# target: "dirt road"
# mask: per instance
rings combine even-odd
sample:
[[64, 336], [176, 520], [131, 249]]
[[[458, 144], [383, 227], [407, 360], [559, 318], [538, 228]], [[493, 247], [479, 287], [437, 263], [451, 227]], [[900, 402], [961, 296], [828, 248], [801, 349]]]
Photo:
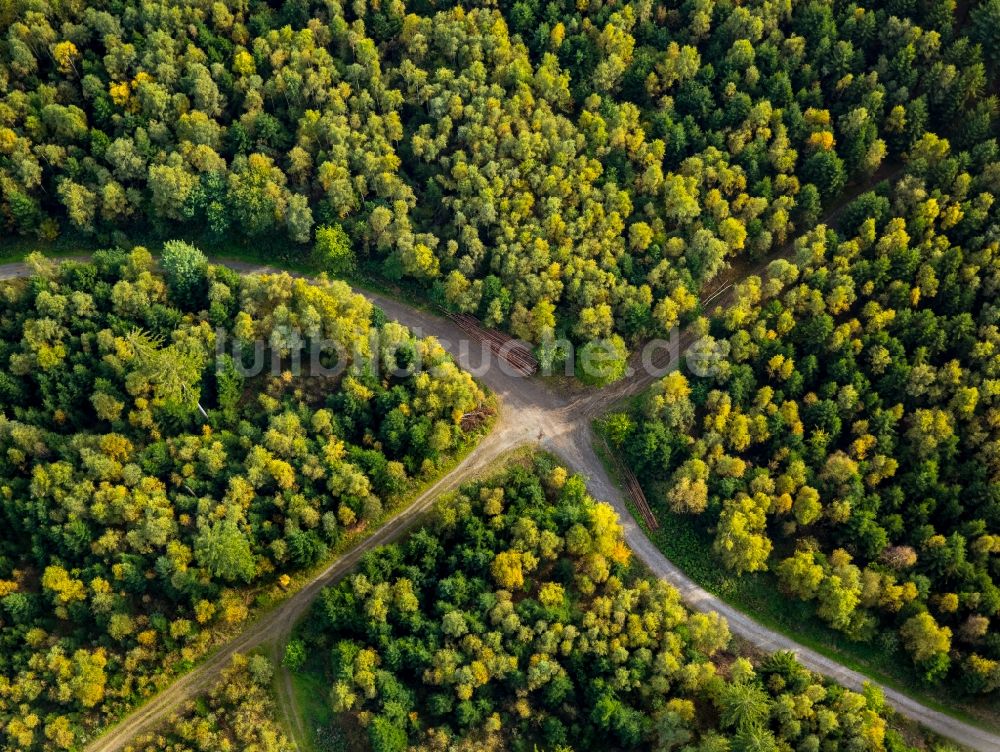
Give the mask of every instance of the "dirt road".
[[[152, 730], [184, 702], [212, 685], [234, 654], [282, 640], [321, 590], [346, 574], [367, 550], [396, 539], [412, 527], [438, 496], [489, 468], [502, 454], [521, 445], [535, 443], [560, 457], [569, 468], [585, 477], [591, 494], [614, 505], [622, 521], [629, 546], [654, 574], [674, 585], [692, 609], [720, 612], [728, 621], [732, 632], [765, 651], [792, 650], [806, 666], [858, 691], [867, 680], [864, 676], [760, 624], [698, 586], [662, 555], [633, 520], [616, 485], [611, 481], [595, 451], [590, 421], [618, 399], [642, 389], [654, 379], [639, 370], [624, 383], [605, 390], [566, 395], [538, 379], [524, 379], [477, 346], [467, 347], [467, 336], [452, 322], [378, 294], [361, 291], [391, 317], [412, 328], [418, 335], [435, 335], [463, 367], [471, 371], [501, 398], [501, 408], [494, 430], [469, 457], [365, 541], [328, 566], [305, 587], [249, 627], [196, 668], [173, 683], [85, 748], [85, 752], [116, 752], [137, 735]], [[1000, 736], [929, 708], [899, 692], [883, 686], [887, 700], [904, 715], [949, 738], [980, 752], [1000, 751]], [[27, 271], [23, 264], [0, 265], [0, 279], [26, 275]], [[244, 273], [276, 271], [240, 262], [221, 262]], [[693, 339], [684, 331], [679, 337], [683, 348]]]

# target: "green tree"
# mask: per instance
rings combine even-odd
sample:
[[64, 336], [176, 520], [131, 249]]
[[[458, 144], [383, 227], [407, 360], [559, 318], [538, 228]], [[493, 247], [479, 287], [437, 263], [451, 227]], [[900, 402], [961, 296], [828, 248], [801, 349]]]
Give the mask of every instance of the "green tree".
[[373, 752], [405, 752], [408, 748], [407, 732], [391, 719], [383, 715], [377, 715], [371, 722], [369, 729], [369, 738]]
[[722, 559], [726, 566], [739, 572], [759, 571], [767, 568], [767, 561], [773, 546], [766, 534], [766, 506], [758, 493], [754, 499], [742, 493], [737, 499], [725, 501], [719, 520], [713, 549]]
[[733, 681], [724, 685], [720, 691], [718, 701], [723, 727], [736, 729], [742, 732], [751, 729], [760, 729], [768, 717], [771, 705], [770, 700], [765, 690], [754, 681]]
[[199, 249], [183, 241], [174, 240], [164, 243], [160, 262], [175, 301], [188, 307], [191, 305], [190, 301], [200, 301], [204, 294], [208, 264], [207, 258]]
[[803, 165], [802, 170], [803, 178], [817, 187], [823, 199], [829, 201], [838, 195], [846, 183], [847, 177], [843, 162], [833, 150], [820, 149], [809, 156]]
[[926, 669], [928, 679], [932, 681], [939, 679], [947, 670], [948, 652], [951, 647], [952, 632], [949, 627], [939, 625], [929, 612], [922, 612], [909, 618], [900, 629], [900, 633], [915, 662]]
[[283, 653], [282, 664], [285, 667], [294, 672], [299, 672], [306, 662], [307, 655], [305, 643], [299, 639], [292, 639], [286, 645]]
[[970, 36], [982, 45], [984, 55], [994, 68], [1000, 68], [1000, 0], [981, 0], [971, 11], [969, 16], [971, 31]]
[[217, 521], [203, 528], [195, 540], [195, 554], [200, 565], [207, 568], [215, 575], [231, 582], [239, 580], [250, 582], [256, 571], [256, 565], [249, 541], [236, 523], [228, 519]]
[[339, 223], [334, 225], [324, 225], [317, 228], [315, 243], [313, 249], [313, 258], [320, 268], [333, 274], [338, 275], [348, 274], [354, 270], [356, 262], [350, 239]]
[[628, 352], [621, 337], [614, 335], [600, 340], [588, 342], [578, 350], [576, 360], [576, 373], [578, 378], [586, 384], [598, 386], [612, 383], [624, 377], [626, 373]]

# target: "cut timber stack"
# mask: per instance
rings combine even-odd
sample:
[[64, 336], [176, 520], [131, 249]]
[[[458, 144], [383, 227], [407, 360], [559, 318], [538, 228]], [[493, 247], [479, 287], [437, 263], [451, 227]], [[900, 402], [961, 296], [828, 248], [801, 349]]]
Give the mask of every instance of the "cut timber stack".
[[468, 314], [457, 314], [451, 313], [447, 316], [465, 332], [486, 343], [492, 352], [503, 359], [522, 376], [530, 376], [538, 371], [538, 362], [528, 347], [523, 343], [500, 332], [483, 327], [476, 318]]
[[604, 441], [605, 448], [615, 464], [626, 490], [649, 529], [653, 531], [659, 529], [659, 523], [652, 512], [644, 493], [634, 473], [621, 460], [617, 453], [611, 449], [608, 443]]

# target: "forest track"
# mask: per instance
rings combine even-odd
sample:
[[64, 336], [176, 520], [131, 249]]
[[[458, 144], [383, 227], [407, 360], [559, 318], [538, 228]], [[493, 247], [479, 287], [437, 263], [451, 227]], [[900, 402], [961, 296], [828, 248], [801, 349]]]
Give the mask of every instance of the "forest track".
[[305, 726], [305, 720], [299, 709], [297, 696], [293, 678], [290, 670], [282, 664], [283, 652], [282, 645], [276, 640], [271, 646], [267, 653], [274, 667], [274, 674], [272, 688], [274, 694], [276, 709], [279, 715], [279, 721], [283, 722], [290, 740], [295, 748], [301, 750], [307, 749], [305, 745], [310, 738]]
[[[359, 291], [395, 319], [421, 336], [435, 335], [463, 368], [469, 370], [499, 396], [501, 405], [494, 429], [468, 457], [365, 540], [326, 567], [299, 591], [249, 625], [244, 631], [85, 747], [84, 752], [118, 752], [134, 737], [153, 730], [184, 704], [216, 683], [234, 654], [281, 644], [321, 590], [346, 575], [367, 551], [395, 540], [411, 529], [440, 495], [489, 470], [505, 452], [534, 443], [558, 456], [570, 469], [586, 478], [590, 494], [611, 503], [619, 514], [628, 546], [653, 574], [677, 588], [687, 605], [699, 611], [716, 611], [726, 618], [732, 633], [764, 651], [791, 650], [803, 665], [859, 692], [866, 682], [881, 687], [888, 702], [902, 715], [977, 752], [1000, 751], [1000, 735], [928, 707], [901, 692], [877, 682], [761, 624], [697, 585], [662, 554], [631, 517], [621, 491], [609, 476], [595, 450], [591, 421], [614, 403], [646, 388], [653, 380], [639, 368], [622, 383], [587, 393], [558, 391], [541, 380], [523, 378], [507, 362], [499, 360], [488, 347], [475, 354], [468, 345], [468, 335], [452, 321], [371, 291]], [[278, 273], [275, 269], [244, 262], [220, 260], [216, 261], [244, 273]], [[0, 280], [29, 275], [24, 263], [0, 265]], [[681, 352], [693, 342], [693, 333], [686, 329], [680, 333]]]

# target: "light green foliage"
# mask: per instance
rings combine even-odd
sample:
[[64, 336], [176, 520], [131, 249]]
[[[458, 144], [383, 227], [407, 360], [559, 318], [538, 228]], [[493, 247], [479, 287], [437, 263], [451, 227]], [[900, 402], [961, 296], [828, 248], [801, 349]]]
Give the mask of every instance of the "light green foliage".
[[200, 564], [210, 570], [212, 574], [230, 582], [241, 580], [248, 583], [253, 579], [256, 569], [249, 540], [240, 530], [238, 525], [233, 520], [222, 520], [205, 527], [195, 540], [195, 555]]
[[160, 262], [166, 279], [176, 300], [185, 302], [200, 294], [205, 283], [208, 264], [206, 257], [199, 249], [185, 242], [175, 240], [164, 243]]
[[600, 386], [614, 382], [622, 378], [626, 374], [628, 353], [623, 341], [619, 336], [615, 335], [608, 338], [588, 342], [579, 349], [576, 356], [576, 375], [583, 383], [596, 386]]
[[314, 259], [322, 269], [336, 275], [348, 274], [354, 270], [356, 262], [350, 239], [340, 225], [324, 226], [317, 227], [313, 253]]
[[306, 660], [306, 648], [303, 641], [294, 639], [288, 642], [284, 649], [282, 661], [282, 665], [292, 671], [297, 671], [301, 669]]

